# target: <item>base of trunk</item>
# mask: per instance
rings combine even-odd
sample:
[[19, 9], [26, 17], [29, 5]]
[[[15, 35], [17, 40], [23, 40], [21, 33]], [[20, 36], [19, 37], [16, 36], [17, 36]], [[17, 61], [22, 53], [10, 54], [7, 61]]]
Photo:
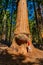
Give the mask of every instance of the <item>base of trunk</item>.
[[28, 46], [27, 43], [23, 42], [18, 41], [20, 42], [17, 41], [16, 43], [15, 39], [13, 39], [13, 43], [12, 43], [11, 47], [14, 53], [16, 52], [20, 54], [27, 54], [28, 52], [32, 52], [32, 51], [34, 47], [32, 44], [31, 42], [30, 48], [31, 46], [31, 50], [28, 50]]

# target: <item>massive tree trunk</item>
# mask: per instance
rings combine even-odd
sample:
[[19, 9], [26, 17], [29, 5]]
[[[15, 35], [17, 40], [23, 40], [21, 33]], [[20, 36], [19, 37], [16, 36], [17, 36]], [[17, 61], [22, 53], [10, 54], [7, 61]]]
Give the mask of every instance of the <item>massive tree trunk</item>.
[[[33, 58], [38, 58], [39, 57], [40, 58], [42, 56], [43, 57], [42, 55], [43, 53], [42, 54], [40, 54], [42, 52], [34, 48], [32, 44], [31, 37], [30, 37], [31, 35], [30, 35], [29, 25], [28, 25], [28, 12], [27, 12], [27, 5], [26, 5], [26, 0], [19, 0], [19, 2], [18, 2], [18, 11], [17, 12], [16, 28], [14, 32], [14, 38], [13, 38], [13, 41], [10, 49], [8, 48], [8, 52], [9, 52], [9, 54], [16, 54], [14, 56], [16, 56], [15, 59], [20, 57], [21, 58], [21, 56], [17, 57], [18, 55], [22, 54], [22, 55], [25, 55], [25, 59], [23, 60], [24, 63], [24, 60], [27, 62], [29, 58], [31, 60], [31, 58], [33, 59]], [[27, 50], [27, 46], [28, 46], [26, 41], [25, 41], [26, 40], [26, 36], [28, 40], [30, 41], [31, 44], [31, 46], [30, 46], [31, 48], [29, 49], [29, 51]], [[29, 37], [28, 36], [29, 35]], [[25, 40], [24, 39], [25, 39]], [[28, 51], [28, 52], [27, 52]], [[28, 52], [29, 52], [29, 53]], [[28, 58], [27, 58], [28, 57]]]
[[[30, 35], [29, 23], [28, 23], [28, 10], [27, 10], [27, 3], [26, 3], [26, 0], [19, 0], [19, 2], [18, 2], [17, 19], [16, 19], [16, 29], [14, 30], [14, 38], [11, 47], [14, 48], [16, 47], [17, 48], [18, 47], [21, 50], [21, 52], [23, 52], [23, 50], [24, 50], [24, 52], [28, 52], [26, 50], [27, 43], [25, 41], [23, 41], [23, 38], [21, 42], [20, 38], [17, 40], [16, 37], [19, 37], [19, 35], [22, 37], [24, 36], [27, 36], [28, 39], [29, 39], [30, 43], [32, 43], [32, 41], [30, 37], [32, 36]], [[23, 50], [21, 50], [21, 47]], [[28, 37], [29, 36], [29, 38]], [[31, 44], [32, 45], [32, 44]], [[25, 50], [24, 49], [25, 49]]]
[[28, 25], [29, 27], [28, 22], [28, 18], [27, 7], [26, 0], [20, 0], [18, 4], [18, 10], [17, 15], [16, 28], [14, 34], [18, 34], [23, 33], [30, 34], [30, 31]]

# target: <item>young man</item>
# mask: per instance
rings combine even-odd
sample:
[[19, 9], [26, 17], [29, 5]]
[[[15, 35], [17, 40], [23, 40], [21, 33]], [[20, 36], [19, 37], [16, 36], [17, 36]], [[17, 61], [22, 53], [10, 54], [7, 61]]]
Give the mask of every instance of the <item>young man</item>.
[[27, 40], [28, 50], [31, 50], [30, 42], [28, 41]]
[[27, 41], [27, 52], [30, 52], [31, 50], [31, 45], [30, 41]]

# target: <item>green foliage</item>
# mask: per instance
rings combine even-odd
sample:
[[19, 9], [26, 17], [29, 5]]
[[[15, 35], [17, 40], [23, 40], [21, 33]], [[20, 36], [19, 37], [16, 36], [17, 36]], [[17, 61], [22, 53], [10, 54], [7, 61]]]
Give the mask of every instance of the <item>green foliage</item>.
[[29, 22], [30, 26], [30, 30], [32, 35], [33, 42], [39, 43], [38, 42], [39, 39], [38, 34], [38, 30], [36, 25], [36, 21], [34, 20], [30, 20]]

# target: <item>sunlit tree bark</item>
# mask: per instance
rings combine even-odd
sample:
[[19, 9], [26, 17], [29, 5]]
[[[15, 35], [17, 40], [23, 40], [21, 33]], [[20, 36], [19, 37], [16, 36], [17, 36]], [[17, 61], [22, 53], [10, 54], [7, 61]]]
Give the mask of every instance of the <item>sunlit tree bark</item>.
[[[21, 36], [24, 35], [28, 36], [29, 34], [29, 39], [30, 43], [32, 43], [31, 40], [30, 35], [31, 37], [30, 32], [28, 20], [28, 13], [26, 0], [19, 0], [18, 5], [17, 16], [16, 23], [16, 27], [14, 31], [14, 35], [16, 36], [17, 34], [18, 36], [21, 35]], [[16, 43], [17, 44], [15, 40], [15, 39], [14, 37], [11, 47], [15, 47]], [[22, 43], [25, 44], [23, 42], [20, 42], [21, 45]]]

